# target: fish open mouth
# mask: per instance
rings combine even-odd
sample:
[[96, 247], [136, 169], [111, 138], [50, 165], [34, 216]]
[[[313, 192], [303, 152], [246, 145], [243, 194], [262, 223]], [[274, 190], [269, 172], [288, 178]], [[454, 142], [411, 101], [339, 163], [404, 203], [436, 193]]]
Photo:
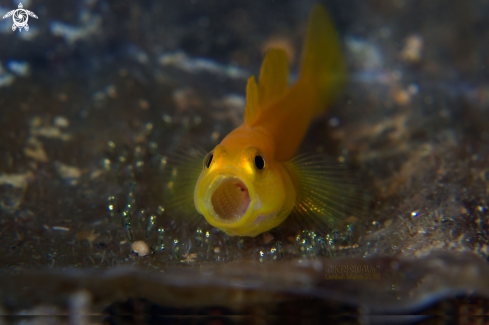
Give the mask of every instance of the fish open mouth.
[[214, 210], [217, 216], [221, 221], [228, 222], [232, 222], [240, 220], [246, 213], [250, 205], [251, 200], [248, 188], [241, 180], [235, 177], [227, 177], [221, 179], [211, 197], [211, 202]]

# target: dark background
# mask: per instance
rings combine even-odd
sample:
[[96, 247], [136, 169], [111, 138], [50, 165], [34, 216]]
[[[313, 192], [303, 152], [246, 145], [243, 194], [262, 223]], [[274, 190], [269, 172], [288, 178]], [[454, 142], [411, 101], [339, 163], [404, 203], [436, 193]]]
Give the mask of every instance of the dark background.
[[[12, 17], [0, 21], [0, 310], [4, 314], [56, 314], [86, 310], [111, 314], [276, 314], [285, 309], [290, 314], [361, 314], [408, 313], [472, 315], [488, 313], [488, 191], [489, 89], [487, 71], [489, 60], [489, 1], [323, 1], [338, 27], [351, 80], [339, 102], [313, 124], [300, 152], [321, 152], [346, 163], [350, 170], [359, 175], [365, 196], [364, 209], [353, 221], [354, 234], [340, 233], [337, 239], [325, 244], [331, 233], [283, 227], [256, 238], [227, 238], [203, 222], [188, 225], [181, 214], [168, 210], [158, 215], [158, 206], [165, 206], [162, 193], [165, 169], [161, 163], [179, 147], [196, 146], [209, 150], [242, 120], [246, 77], [257, 73], [267, 47], [284, 46], [296, 73], [306, 21], [314, 1], [29, 1], [22, 4], [39, 18], [29, 18], [30, 31], [12, 32]], [[327, 265], [380, 265], [380, 281], [324, 281]], [[133, 255], [130, 239], [147, 241], [148, 245], [165, 245], [147, 257]], [[157, 215], [155, 228], [165, 228], [163, 240], [157, 243], [157, 230], [146, 237], [149, 215]], [[130, 202], [131, 229], [122, 226], [121, 215]], [[16, 8], [18, 2], [0, 1], [1, 16]], [[109, 196], [116, 198], [115, 216], [109, 216]], [[362, 321], [356, 317], [342, 319], [345, 323]], [[199, 240], [197, 228], [210, 236]], [[233, 318], [218, 318], [224, 322], [244, 322]], [[78, 298], [88, 307], [79, 310]], [[282, 318], [265, 320], [280, 323]]]

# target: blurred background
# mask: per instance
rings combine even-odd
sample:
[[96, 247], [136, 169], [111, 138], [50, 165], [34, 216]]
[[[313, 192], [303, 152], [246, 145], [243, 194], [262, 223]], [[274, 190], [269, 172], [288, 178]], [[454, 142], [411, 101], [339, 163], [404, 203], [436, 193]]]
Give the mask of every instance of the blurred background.
[[[28, 16], [28, 30], [12, 30], [13, 16], [0, 19], [0, 316], [0, 323], [126, 323], [192, 322], [185, 315], [208, 315], [201, 322], [224, 323], [315, 323], [317, 315], [330, 316], [345, 324], [368, 323], [475, 323], [487, 321], [489, 289], [488, 159], [489, 147], [489, 82], [487, 75], [489, 60], [489, 1], [353, 0], [319, 1], [327, 8], [337, 27], [349, 73], [349, 83], [339, 101], [314, 122], [299, 152], [322, 153], [345, 165], [360, 178], [365, 198], [363, 211], [352, 218], [349, 232], [315, 230], [284, 226], [254, 238], [231, 238], [202, 222], [186, 223], [185, 216], [168, 209], [162, 197], [168, 160], [178, 148], [199, 147], [210, 151], [224, 136], [242, 122], [247, 77], [257, 75], [265, 51], [275, 46], [286, 49], [294, 79], [298, 65], [307, 17], [315, 1], [184, 1], [24, 0], [21, 5], [38, 17]], [[349, 280], [327, 279], [328, 274], [341, 274], [344, 266], [375, 270], [376, 279]], [[19, 8], [19, 1], [0, 0], [0, 17]], [[386, 314], [414, 314], [413, 318], [372, 317]], [[90, 318], [68, 318], [59, 314], [92, 314]], [[432, 318], [427, 315], [455, 315]]]

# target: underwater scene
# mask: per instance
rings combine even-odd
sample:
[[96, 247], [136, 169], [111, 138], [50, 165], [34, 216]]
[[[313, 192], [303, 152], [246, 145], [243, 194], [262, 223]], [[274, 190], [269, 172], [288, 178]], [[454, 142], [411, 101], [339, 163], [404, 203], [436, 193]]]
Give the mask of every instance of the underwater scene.
[[0, 295], [0, 324], [325, 324], [489, 324], [489, 104], [489, 0], [307, 0], [245, 1], [191, 0], [165, 1], [93, 0], [0, 0]]

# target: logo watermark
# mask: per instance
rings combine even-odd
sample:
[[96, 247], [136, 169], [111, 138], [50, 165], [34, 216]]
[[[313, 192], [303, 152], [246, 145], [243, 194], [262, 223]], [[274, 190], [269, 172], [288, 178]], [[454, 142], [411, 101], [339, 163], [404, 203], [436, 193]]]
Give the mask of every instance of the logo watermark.
[[331, 265], [326, 267], [326, 271], [325, 278], [327, 280], [381, 280], [380, 269], [380, 265], [370, 265], [366, 264], [364, 265]]
[[17, 28], [18, 29], [20, 33], [23, 27], [27, 32], [29, 29], [29, 25], [27, 24], [29, 16], [38, 19], [38, 16], [32, 12], [28, 10], [24, 9], [22, 3], [19, 3], [18, 8], [9, 12], [3, 16], [3, 19], [7, 18], [12, 16], [13, 22], [12, 29], [14, 32]]

